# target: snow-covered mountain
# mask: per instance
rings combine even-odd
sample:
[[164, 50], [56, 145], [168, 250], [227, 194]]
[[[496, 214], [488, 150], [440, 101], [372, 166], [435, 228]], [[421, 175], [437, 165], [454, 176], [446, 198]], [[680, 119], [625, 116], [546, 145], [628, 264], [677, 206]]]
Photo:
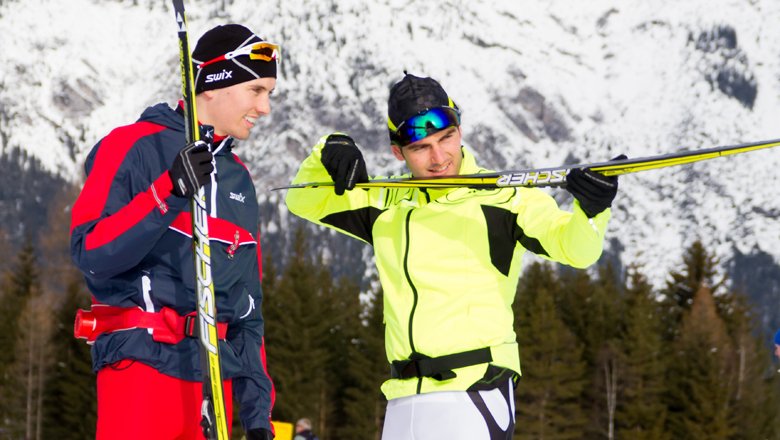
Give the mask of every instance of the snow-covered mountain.
[[[484, 165], [499, 170], [605, 160], [623, 152], [630, 157], [780, 138], [780, 4], [777, 0], [535, 1], [445, 0], [270, 0], [262, 1], [186, 1], [191, 45], [210, 26], [239, 21], [282, 47], [282, 64], [271, 116], [260, 123], [252, 140], [242, 142], [237, 153], [252, 166], [261, 200], [273, 208], [284, 195], [269, 188], [287, 183], [317, 137], [335, 130], [347, 131], [363, 146], [371, 174], [397, 173], [403, 165], [390, 155], [384, 125], [388, 88], [404, 71], [437, 78], [463, 110], [465, 140]], [[133, 121], [145, 106], [161, 101], [175, 102], [179, 95], [178, 50], [174, 17], [169, 2], [154, 0], [117, 1], [97, 0], [0, 0], [0, 137], [4, 154], [18, 146], [41, 160], [47, 168], [71, 180], [81, 179], [81, 164], [90, 147], [112, 127]], [[683, 250], [697, 238], [720, 257], [722, 268], [746, 285], [758, 261], [765, 276], [754, 288], [780, 302], [780, 204], [778, 200], [780, 149], [769, 150], [622, 177], [610, 232], [610, 253], [641, 264], [652, 282], [660, 287], [669, 268], [681, 261]], [[271, 236], [287, 229], [288, 214], [272, 209], [262, 222]], [[571, 203], [565, 191], [552, 191], [563, 204]]]

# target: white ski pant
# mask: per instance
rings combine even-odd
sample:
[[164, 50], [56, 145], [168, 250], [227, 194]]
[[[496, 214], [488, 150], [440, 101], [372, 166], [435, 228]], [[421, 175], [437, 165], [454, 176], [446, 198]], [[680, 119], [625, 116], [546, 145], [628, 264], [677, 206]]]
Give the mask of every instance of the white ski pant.
[[478, 391], [450, 391], [421, 394], [390, 400], [387, 406], [382, 436], [383, 440], [512, 440], [515, 421], [514, 387], [511, 378], [506, 383], [492, 390]]

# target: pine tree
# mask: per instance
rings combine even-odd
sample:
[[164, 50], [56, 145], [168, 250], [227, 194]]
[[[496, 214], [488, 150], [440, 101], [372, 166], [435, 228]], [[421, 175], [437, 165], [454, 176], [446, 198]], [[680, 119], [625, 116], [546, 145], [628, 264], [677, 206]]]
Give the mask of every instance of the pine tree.
[[780, 432], [777, 416], [780, 411], [775, 380], [767, 374], [772, 365], [762, 340], [756, 338], [755, 318], [745, 296], [726, 289], [727, 278], [717, 279], [716, 259], [708, 254], [699, 241], [686, 251], [683, 271], [673, 272], [664, 294], [666, 337], [671, 344], [667, 399], [669, 419], [667, 425], [675, 438], [725, 438], [736, 439], [775, 438]]
[[[775, 415], [780, 413], [780, 371], [773, 368], [771, 377], [766, 380], [766, 386], [770, 389], [771, 399], [770, 404], [771, 402], [770, 410], [773, 410]], [[774, 416], [770, 427], [768, 428], [774, 433], [773, 437], [769, 436], [766, 438], [780, 438], [780, 417]]]
[[618, 277], [611, 262], [598, 268], [599, 278], [592, 282], [591, 293], [579, 307], [586, 317], [585, 327], [580, 336], [585, 345], [585, 358], [590, 375], [589, 385], [586, 390], [585, 398], [590, 411], [590, 424], [588, 431], [591, 437], [614, 439], [615, 416], [619, 392], [621, 388], [624, 369], [620, 362], [618, 338], [624, 317], [621, 311], [621, 294], [622, 286], [618, 284]]
[[328, 408], [322, 407], [329, 397], [328, 383], [331, 379], [326, 374], [332, 353], [328, 351], [328, 339], [330, 331], [334, 324], [333, 318], [326, 309], [326, 298], [330, 296], [333, 289], [333, 283], [326, 268], [312, 261], [308, 254], [305, 229], [299, 228], [296, 232], [290, 261], [278, 280], [269, 281], [267, 272], [264, 278], [264, 294], [263, 309], [266, 325], [266, 339], [269, 372], [274, 381], [277, 394], [274, 412], [275, 419], [293, 421], [300, 417], [309, 417], [318, 428], [322, 427], [320, 418], [321, 414], [327, 415]]
[[666, 407], [663, 402], [665, 387], [666, 354], [664, 349], [660, 316], [661, 310], [649, 283], [636, 267], [630, 267], [629, 272], [629, 282], [625, 292], [624, 318], [619, 341], [620, 364], [622, 372], [618, 397], [616, 420], [616, 437], [639, 440], [660, 440], [670, 438], [664, 429], [666, 418]]
[[684, 272], [674, 271], [670, 273], [671, 280], [667, 282], [667, 294], [681, 307], [689, 308], [693, 301], [694, 297], [702, 285], [706, 286], [715, 296], [725, 284], [725, 279], [718, 279], [717, 269], [718, 259], [706, 250], [702, 242], [697, 240], [687, 249], [683, 257]]
[[13, 349], [18, 338], [18, 317], [28, 301], [33, 290], [39, 284], [39, 275], [33, 247], [29, 239], [18, 253], [13, 267], [10, 272], [6, 272], [3, 282], [2, 295], [2, 301], [0, 301], [0, 381], [4, 372], [3, 368], [9, 365], [15, 360], [16, 356]]
[[53, 202], [47, 211], [47, 220], [46, 225], [38, 235], [38, 246], [40, 250], [40, 259], [39, 264], [44, 295], [57, 309], [64, 300], [67, 294], [67, 290], [71, 287], [70, 283], [74, 282], [82, 284], [84, 293], [88, 292], [83, 281], [83, 276], [73, 263], [70, 252], [70, 218], [72, 206], [79, 193], [80, 188], [77, 184], [64, 187], [55, 196]]
[[621, 324], [619, 275], [615, 273], [613, 265], [609, 263], [598, 268], [600, 278], [593, 280], [586, 271], [563, 268], [561, 272], [561, 292], [556, 301], [562, 319], [582, 343], [584, 348], [583, 357], [588, 372], [582, 407], [588, 409], [589, 424], [583, 437], [614, 438], [614, 422], [619, 374], [621, 370], [618, 365], [616, 342]]
[[726, 279], [719, 279], [716, 268], [718, 263], [717, 257], [708, 253], [700, 241], [695, 241], [686, 251], [683, 257], [683, 271], [672, 271], [666, 287], [663, 292], [664, 298], [663, 304], [666, 308], [664, 315], [666, 329], [671, 333], [667, 333], [667, 339], [674, 339], [678, 336], [674, 331], [678, 330], [683, 313], [690, 309], [694, 297], [702, 286], [707, 287], [712, 294], [717, 296], [725, 284]]
[[775, 420], [780, 412], [779, 395], [773, 392], [772, 381], [767, 376], [767, 372], [772, 370], [771, 352], [767, 350], [763, 339], [754, 336], [761, 333], [757, 330], [758, 322], [746, 296], [735, 292], [730, 292], [720, 297], [717, 303], [719, 316], [724, 317], [725, 326], [730, 337], [730, 343], [734, 349], [731, 354], [734, 367], [731, 382], [731, 400], [736, 428], [732, 438], [737, 439], [774, 438], [780, 437], [780, 433], [775, 425]]
[[44, 375], [40, 375], [44, 392], [38, 417], [42, 422], [38, 432], [42, 434], [42, 438], [91, 438], [95, 435], [96, 412], [95, 376], [92, 369], [89, 345], [73, 337], [73, 322], [77, 308], [89, 308], [89, 294], [81, 273], [73, 264], [70, 257], [70, 238], [69, 229], [71, 208], [79, 190], [78, 184], [65, 187], [53, 198], [54, 202], [48, 207], [46, 228], [39, 234], [38, 240], [41, 251], [41, 284], [43, 288], [43, 299], [47, 306], [46, 319], [50, 331], [40, 334], [48, 340], [45, 351], [39, 352], [48, 360]]
[[557, 293], [554, 298], [557, 309], [560, 317], [573, 334], [583, 343], [584, 358], [590, 368], [595, 364], [599, 343], [602, 339], [598, 330], [592, 323], [593, 319], [591, 302], [595, 294], [594, 284], [590, 276], [586, 271], [567, 268], [562, 268]]
[[73, 323], [76, 310], [80, 308], [88, 308], [90, 300], [80, 278], [72, 278], [67, 285], [67, 292], [60, 309], [54, 316], [54, 331], [52, 335], [52, 344], [54, 348], [54, 360], [46, 386], [46, 393], [44, 401], [44, 414], [46, 422], [43, 431], [43, 439], [81, 439], [94, 438], [97, 418], [96, 398], [96, 381], [92, 366], [89, 345], [73, 336]]
[[324, 291], [322, 313], [326, 316], [329, 323], [325, 337], [324, 346], [329, 354], [326, 364], [320, 367], [327, 379], [319, 394], [318, 434], [319, 438], [345, 438], [336, 434], [345, 424], [344, 402], [347, 390], [353, 383], [348, 374], [351, 351], [360, 336], [362, 324], [360, 318], [361, 313], [360, 292], [358, 284], [344, 277], [334, 283], [327, 270], [323, 270], [320, 275], [323, 284], [330, 282], [333, 287]]
[[[563, 321], [572, 333], [576, 335], [579, 340], [586, 341], [588, 330], [588, 323], [593, 317], [589, 315], [585, 305], [589, 300], [592, 293], [592, 283], [587, 271], [567, 268], [562, 268], [560, 275], [560, 286], [558, 289], [558, 293], [554, 298], [556, 307]], [[521, 279], [521, 285], [526, 280]]]
[[[266, 323], [265, 331], [266, 355], [268, 348], [268, 310], [273, 308], [269, 301], [267, 293], [275, 290], [279, 280], [276, 265], [270, 252], [262, 254], [261, 279], [261, 286], [263, 294], [262, 304], [260, 305], [263, 316]], [[243, 440], [246, 436], [239, 416], [240, 412], [240, 405], [238, 401], [233, 401], [233, 413], [231, 435], [231, 440]], [[269, 363], [269, 375], [275, 388], [277, 387], [276, 378], [275, 374], [276, 370], [275, 366]], [[280, 419], [275, 408], [272, 408], [272, 419], [275, 421], [284, 421], [290, 423], [295, 421]]]
[[581, 439], [587, 424], [587, 420], [579, 403], [585, 384], [585, 364], [581, 359], [583, 346], [560, 319], [553, 299], [559, 293], [560, 285], [549, 265], [534, 263], [526, 270], [519, 287], [517, 300], [514, 306], [516, 317], [516, 328], [521, 349], [523, 375], [516, 390], [516, 422], [515, 439]]
[[[31, 240], [27, 241], [17, 255], [16, 260], [11, 271], [6, 274], [0, 299], [0, 416], [0, 427], [9, 432], [23, 435], [26, 427], [26, 406], [23, 402], [26, 389], [24, 365], [29, 355], [28, 347], [23, 346], [20, 342], [31, 335], [21, 325], [21, 319], [33, 297], [40, 294], [40, 284], [36, 259]], [[31, 317], [29, 311], [25, 316], [25, 325]]]
[[335, 438], [349, 440], [375, 439], [379, 440], [386, 403], [385, 399], [380, 390], [380, 385], [387, 377], [387, 361], [384, 349], [384, 334], [382, 294], [381, 289], [371, 295], [370, 301], [364, 306], [364, 314], [356, 340], [350, 345], [347, 357], [347, 384], [342, 402], [344, 406], [344, 423], [335, 430]]
[[301, 228], [296, 231], [291, 258], [286, 268], [277, 277], [275, 266], [266, 261], [263, 283], [264, 297], [263, 308], [266, 321], [266, 335], [269, 370], [278, 392], [273, 418], [292, 422], [301, 417], [310, 418], [319, 437], [324, 440], [335, 438], [371, 438], [379, 432], [378, 413], [384, 413], [379, 390], [381, 379], [387, 369], [383, 354], [381, 308], [369, 308], [363, 320], [359, 286], [351, 280], [344, 278], [334, 281], [326, 265], [310, 256], [305, 229]]
[[36, 439], [41, 439], [41, 428], [43, 423], [42, 408], [44, 390], [43, 386], [47, 375], [51, 359], [49, 355], [50, 349], [49, 337], [51, 327], [50, 306], [45, 302], [40, 290], [40, 286], [36, 286], [32, 292], [31, 297], [21, 315], [19, 320], [20, 332], [17, 347], [19, 354], [12, 368], [16, 373], [13, 375], [23, 379], [18, 383], [22, 386], [15, 391], [19, 393], [20, 398], [17, 402], [24, 411], [24, 426], [25, 438]]
[[[386, 362], [378, 369], [376, 353], [368, 350], [382, 347], [366, 345], [370, 342], [376, 342], [376, 336], [380, 338], [380, 345], [382, 334], [376, 335], [376, 329], [368, 329], [361, 318], [363, 308], [360, 302], [360, 289], [356, 282], [346, 278], [340, 278], [336, 284], [330, 304], [329, 313], [334, 319], [335, 325], [331, 328], [327, 346], [332, 356], [331, 361], [323, 367], [327, 374], [332, 395], [330, 401], [330, 412], [330, 422], [318, 432], [320, 437], [343, 439], [368, 439], [377, 429], [371, 408], [375, 408], [381, 382], [380, 376], [387, 371]], [[353, 414], [348, 413], [347, 404], [358, 396], [362, 397], [363, 414], [355, 418]], [[370, 357], [364, 359], [364, 354]], [[368, 368], [363, 371], [362, 366]], [[373, 330], [373, 334], [368, 333]]]
[[724, 322], [718, 315], [712, 294], [707, 287], [701, 287], [693, 299], [689, 311], [684, 313], [679, 339], [675, 341], [668, 375], [669, 429], [674, 439], [728, 439], [735, 431], [734, 413], [730, 404], [730, 389], [734, 367], [732, 360], [732, 349]]
[[[5, 229], [0, 228], [0, 246], [4, 249], [13, 249], [13, 246], [11, 244], [11, 239], [9, 235]], [[10, 264], [10, 259], [0, 259], [0, 277], [5, 276], [9, 269]], [[2, 292], [0, 292], [0, 297], [2, 297]]]

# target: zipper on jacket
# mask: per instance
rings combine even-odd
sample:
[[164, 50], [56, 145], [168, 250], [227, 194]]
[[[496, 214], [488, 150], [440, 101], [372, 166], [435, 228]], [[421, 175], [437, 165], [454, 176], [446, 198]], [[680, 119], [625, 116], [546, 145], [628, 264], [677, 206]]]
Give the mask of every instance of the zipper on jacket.
[[[413, 331], [413, 320], [418, 300], [418, 292], [413, 282], [412, 282], [408, 268], [408, 263], [410, 244], [410, 219], [412, 212], [411, 208], [407, 214], [405, 224], [406, 246], [403, 265], [405, 276], [413, 294], [413, 304], [409, 315], [408, 332], [409, 342], [412, 353], [412, 355], [417, 353], [414, 345], [412, 329]], [[417, 389], [416, 393], [419, 394], [421, 391], [422, 379], [421, 376], [418, 380]]]

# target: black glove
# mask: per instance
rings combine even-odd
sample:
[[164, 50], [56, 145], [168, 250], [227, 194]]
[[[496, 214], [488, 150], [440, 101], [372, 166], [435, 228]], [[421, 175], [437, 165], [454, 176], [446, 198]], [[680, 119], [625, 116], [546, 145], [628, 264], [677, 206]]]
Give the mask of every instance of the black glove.
[[356, 183], [364, 182], [368, 182], [368, 177], [365, 162], [360, 151], [353, 140], [349, 136], [341, 134], [332, 134], [327, 138], [321, 153], [321, 161], [331, 177], [334, 183], [336, 195], [343, 195], [345, 190], [352, 190]]
[[169, 175], [173, 184], [172, 193], [179, 197], [192, 197], [197, 193], [198, 189], [211, 181], [210, 176], [214, 169], [212, 161], [213, 156], [205, 142], [201, 141], [196, 141], [184, 147], [178, 154], [169, 172]]
[[258, 428], [256, 429], [250, 429], [246, 434], [246, 440], [273, 440], [274, 436], [272, 432], [266, 429], [262, 428]]
[[[583, 169], [575, 168], [570, 171], [566, 178], [567, 183], [566, 188], [580, 203], [580, 206], [589, 219], [593, 217], [610, 207], [617, 193], [618, 187], [618, 180], [617, 176], [607, 176], [593, 171], [588, 168]], [[626, 159], [627, 157], [622, 154], [612, 159], [612, 161]]]

